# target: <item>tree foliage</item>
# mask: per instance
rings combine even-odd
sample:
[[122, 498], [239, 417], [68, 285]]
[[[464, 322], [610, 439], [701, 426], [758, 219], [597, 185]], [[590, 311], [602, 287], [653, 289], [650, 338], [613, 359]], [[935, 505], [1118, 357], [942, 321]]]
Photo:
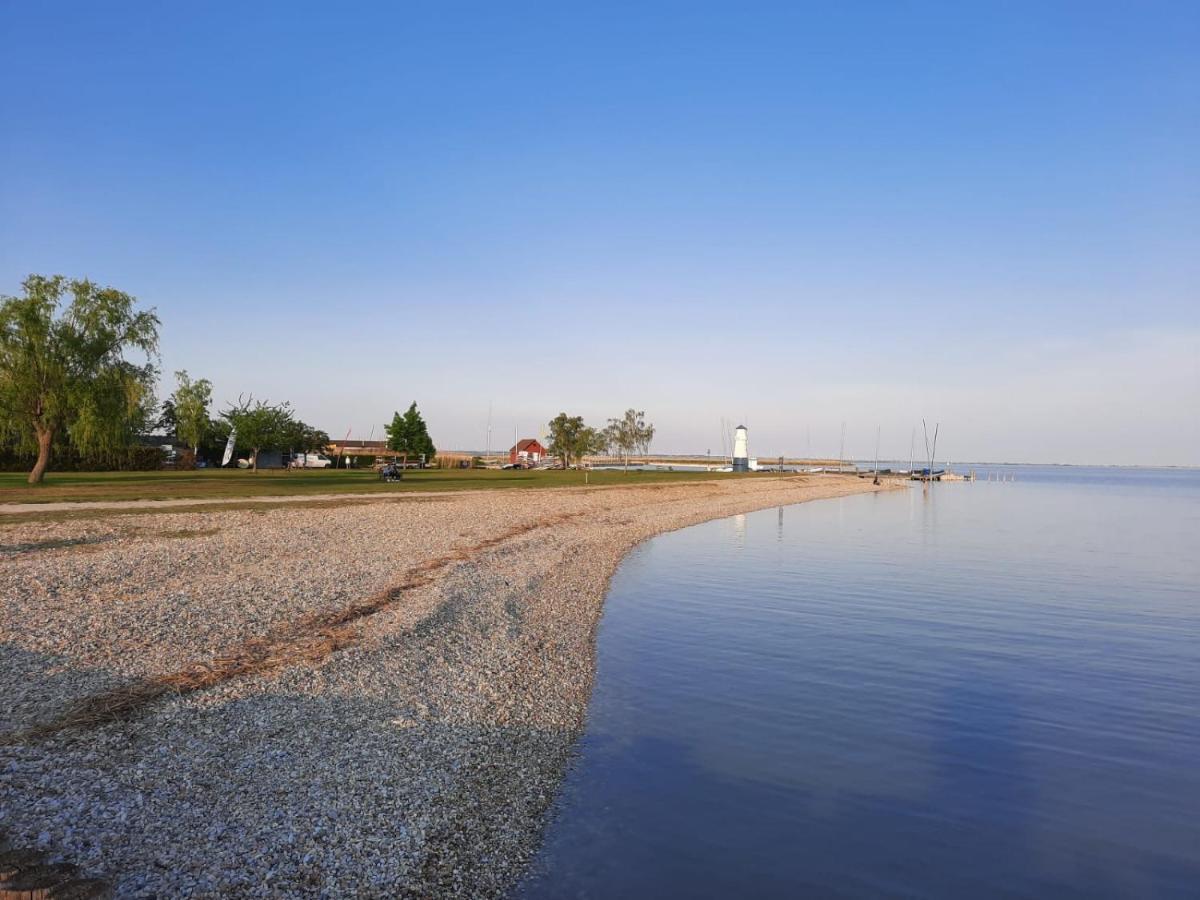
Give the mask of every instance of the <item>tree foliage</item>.
[[330, 443], [330, 436], [325, 432], [297, 419], [293, 419], [286, 427], [282, 446], [295, 453], [311, 453], [326, 449]]
[[177, 434], [178, 428], [178, 423], [173, 399], [169, 397], [162, 402], [159, 413], [153, 425], [156, 432], [168, 435]]
[[198, 447], [197, 458], [202, 458], [210, 464], [221, 460], [230, 431], [231, 425], [219, 412], [216, 417], [210, 418], [205, 438]]
[[255, 401], [252, 396], [244, 401], [239, 395], [239, 401], [223, 411], [221, 415], [232, 428], [236, 429], [235, 444], [250, 449], [251, 469], [257, 470], [258, 455], [262, 450], [282, 449], [293, 432], [295, 422], [293, 412], [289, 403], [271, 404], [265, 401]]
[[259, 453], [268, 450], [282, 450], [294, 453], [305, 453], [323, 450], [331, 443], [328, 434], [298, 419], [289, 403], [272, 404], [266, 401], [254, 401], [252, 394], [247, 400], [239, 395], [239, 400], [221, 413], [221, 421], [211, 423], [211, 436], [220, 436], [220, 443], [224, 443], [232, 429], [236, 429], [235, 446], [249, 449], [252, 469], [257, 470]]
[[604, 442], [602, 434], [595, 429], [585, 424], [582, 416], [568, 416], [565, 412], [561, 412], [547, 424], [551, 441], [548, 451], [561, 461], [564, 469], [580, 462], [584, 456], [601, 450]]
[[212, 426], [209, 409], [211, 404], [212, 390], [211, 384], [207, 379], [191, 380], [185, 369], [176, 372], [177, 387], [170, 399], [163, 404], [164, 418], [169, 404], [175, 427], [174, 432], [178, 438], [190, 447], [195, 454], [208, 437]]
[[[23, 449], [36, 449], [37, 458], [27, 480], [36, 484], [44, 478], [54, 438], [65, 434], [71, 446], [82, 452], [104, 451], [127, 445], [134, 431], [147, 423], [156, 371], [159, 320], [153, 311], [135, 310], [135, 298], [115, 289], [98, 287], [90, 281], [31, 275], [23, 283], [23, 296], [0, 298], [0, 424]], [[141, 351], [147, 361], [139, 366], [124, 357], [128, 350]], [[68, 293], [71, 298], [64, 309], [61, 302]]]
[[622, 459], [627, 469], [630, 456], [638, 453], [643, 454], [648, 453], [654, 434], [654, 426], [645, 421], [645, 413], [630, 408], [619, 418], [609, 419], [603, 434], [604, 443], [611, 450], [615, 450]]
[[436, 457], [436, 448], [429, 435], [426, 424], [420, 414], [414, 401], [403, 415], [396, 411], [390, 424], [386, 426], [387, 440], [387, 448], [410, 457], [419, 457], [423, 455], [427, 464]]

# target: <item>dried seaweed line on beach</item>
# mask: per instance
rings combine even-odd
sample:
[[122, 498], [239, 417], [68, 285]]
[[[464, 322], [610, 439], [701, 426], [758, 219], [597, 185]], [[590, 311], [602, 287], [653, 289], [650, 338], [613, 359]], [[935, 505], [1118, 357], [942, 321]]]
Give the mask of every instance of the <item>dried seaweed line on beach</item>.
[[502, 533], [435, 558], [409, 569], [402, 581], [364, 601], [355, 602], [337, 611], [309, 616], [267, 636], [247, 641], [229, 652], [205, 662], [196, 662], [170, 673], [147, 677], [75, 700], [60, 716], [0, 739], [2, 745], [41, 739], [69, 729], [93, 728], [116, 720], [132, 718], [151, 704], [167, 695], [178, 696], [209, 688], [229, 680], [264, 673], [301, 663], [319, 664], [335, 652], [359, 641], [359, 622], [390, 607], [410, 591], [432, 583], [440, 571], [536, 530], [564, 523], [583, 513], [558, 514], [513, 526]]

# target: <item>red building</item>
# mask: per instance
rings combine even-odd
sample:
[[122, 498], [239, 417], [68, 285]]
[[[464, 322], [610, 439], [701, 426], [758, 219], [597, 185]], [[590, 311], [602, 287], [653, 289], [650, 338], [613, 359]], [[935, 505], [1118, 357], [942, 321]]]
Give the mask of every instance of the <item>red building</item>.
[[509, 461], [511, 465], [520, 462], [528, 464], [534, 464], [549, 456], [548, 452], [537, 439], [521, 439], [509, 452]]

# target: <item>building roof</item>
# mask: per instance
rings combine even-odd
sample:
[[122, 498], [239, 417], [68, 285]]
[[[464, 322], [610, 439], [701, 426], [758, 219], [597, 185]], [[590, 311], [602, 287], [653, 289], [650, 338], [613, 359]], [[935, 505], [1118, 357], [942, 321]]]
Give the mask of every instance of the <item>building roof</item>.
[[529, 449], [532, 445], [542, 446], [536, 438], [527, 438], [519, 440], [515, 446], [511, 448], [509, 452], [520, 452]]
[[348, 440], [335, 439], [330, 441], [330, 446], [379, 450], [387, 449], [385, 440], [362, 440], [353, 438]]

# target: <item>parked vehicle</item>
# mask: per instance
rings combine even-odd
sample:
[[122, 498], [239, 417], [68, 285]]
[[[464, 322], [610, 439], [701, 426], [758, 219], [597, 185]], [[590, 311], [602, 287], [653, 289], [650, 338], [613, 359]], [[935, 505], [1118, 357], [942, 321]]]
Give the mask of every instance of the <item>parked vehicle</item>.
[[295, 468], [324, 468], [332, 466], [333, 463], [328, 456], [318, 453], [301, 453], [293, 455], [290, 463], [290, 467]]

